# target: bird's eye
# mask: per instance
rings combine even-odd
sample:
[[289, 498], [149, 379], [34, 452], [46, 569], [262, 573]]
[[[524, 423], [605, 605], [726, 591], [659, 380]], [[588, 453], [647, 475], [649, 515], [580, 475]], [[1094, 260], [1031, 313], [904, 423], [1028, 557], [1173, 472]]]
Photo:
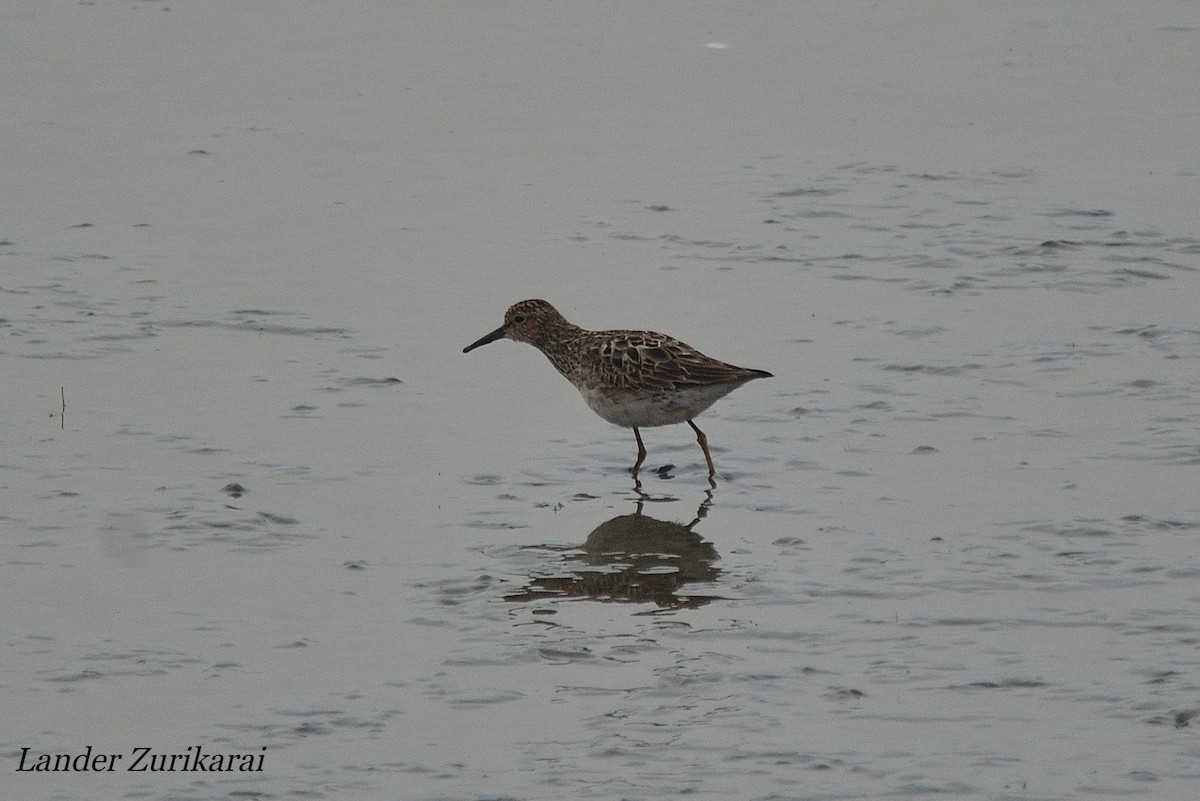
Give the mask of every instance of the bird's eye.
[[525, 317], [521, 315], [519, 315], [514, 317], [514, 322], [518, 324], [520, 324], [524, 322], [525, 321]]

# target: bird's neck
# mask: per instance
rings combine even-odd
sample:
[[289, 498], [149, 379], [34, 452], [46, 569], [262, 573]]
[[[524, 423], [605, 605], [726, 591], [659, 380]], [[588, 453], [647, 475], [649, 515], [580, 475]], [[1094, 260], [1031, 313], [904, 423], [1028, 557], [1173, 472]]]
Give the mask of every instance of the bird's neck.
[[547, 331], [536, 341], [532, 343], [544, 354], [558, 371], [572, 381], [577, 368], [569, 356], [578, 349], [574, 346], [574, 341], [586, 337], [589, 331], [564, 321], [562, 325]]

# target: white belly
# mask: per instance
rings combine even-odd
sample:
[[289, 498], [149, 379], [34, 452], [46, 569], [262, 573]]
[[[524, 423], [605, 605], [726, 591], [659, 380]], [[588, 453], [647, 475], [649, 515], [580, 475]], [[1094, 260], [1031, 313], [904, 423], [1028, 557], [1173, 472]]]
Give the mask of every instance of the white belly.
[[690, 386], [685, 390], [672, 390], [645, 397], [634, 397], [624, 393], [580, 388], [580, 392], [588, 406], [604, 420], [622, 427], [650, 427], [683, 423], [693, 418], [733, 389], [735, 385], [714, 385], [705, 387]]

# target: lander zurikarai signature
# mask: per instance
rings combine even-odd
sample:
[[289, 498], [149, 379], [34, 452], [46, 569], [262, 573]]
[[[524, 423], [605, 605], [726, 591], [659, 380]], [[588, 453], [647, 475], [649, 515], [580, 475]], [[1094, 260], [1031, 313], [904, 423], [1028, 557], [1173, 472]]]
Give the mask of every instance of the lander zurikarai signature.
[[32, 754], [29, 747], [21, 747], [17, 772], [109, 772], [113, 771], [136, 772], [262, 772], [267, 746], [262, 746], [259, 753], [206, 753], [200, 745], [188, 746], [183, 753], [156, 751], [150, 747], [134, 747], [128, 754], [98, 752], [89, 744], [80, 753]]

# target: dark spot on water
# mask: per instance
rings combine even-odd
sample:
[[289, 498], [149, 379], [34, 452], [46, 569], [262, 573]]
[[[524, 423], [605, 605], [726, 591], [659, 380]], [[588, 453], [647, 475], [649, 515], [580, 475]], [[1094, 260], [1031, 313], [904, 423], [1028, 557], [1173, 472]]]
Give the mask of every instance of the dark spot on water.
[[225, 485], [220, 491], [234, 498], [241, 498], [248, 490], [242, 485], [236, 482]]
[[829, 189], [797, 187], [789, 190], [785, 190], [775, 193], [772, 197], [779, 198], [787, 198], [809, 196], [825, 196], [831, 194]]
[[1132, 268], [1123, 268], [1115, 271], [1115, 274], [1121, 274], [1128, 275], [1132, 277], [1151, 279], [1166, 280], [1169, 276], [1147, 270], [1136, 269]]
[[1108, 217], [1113, 215], [1113, 212], [1105, 209], [1097, 209], [1060, 209], [1046, 212], [1044, 216], [1057, 217], [1081, 216], [1084, 217]]
[[1001, 681], [987, 681], [973, 682], [965, 686], [973, 688], [992, 689], [1035, 688], [1044, 687], [1046, 682], [1034, 679], [1024, 679], [1014, 678]]
[[397, 385], [403, 383], [400, 379], [393, 377], [376, 378], [360, 377], [345, 380], [343, 383], [348, 386], [362, 386], [373, 387]]

